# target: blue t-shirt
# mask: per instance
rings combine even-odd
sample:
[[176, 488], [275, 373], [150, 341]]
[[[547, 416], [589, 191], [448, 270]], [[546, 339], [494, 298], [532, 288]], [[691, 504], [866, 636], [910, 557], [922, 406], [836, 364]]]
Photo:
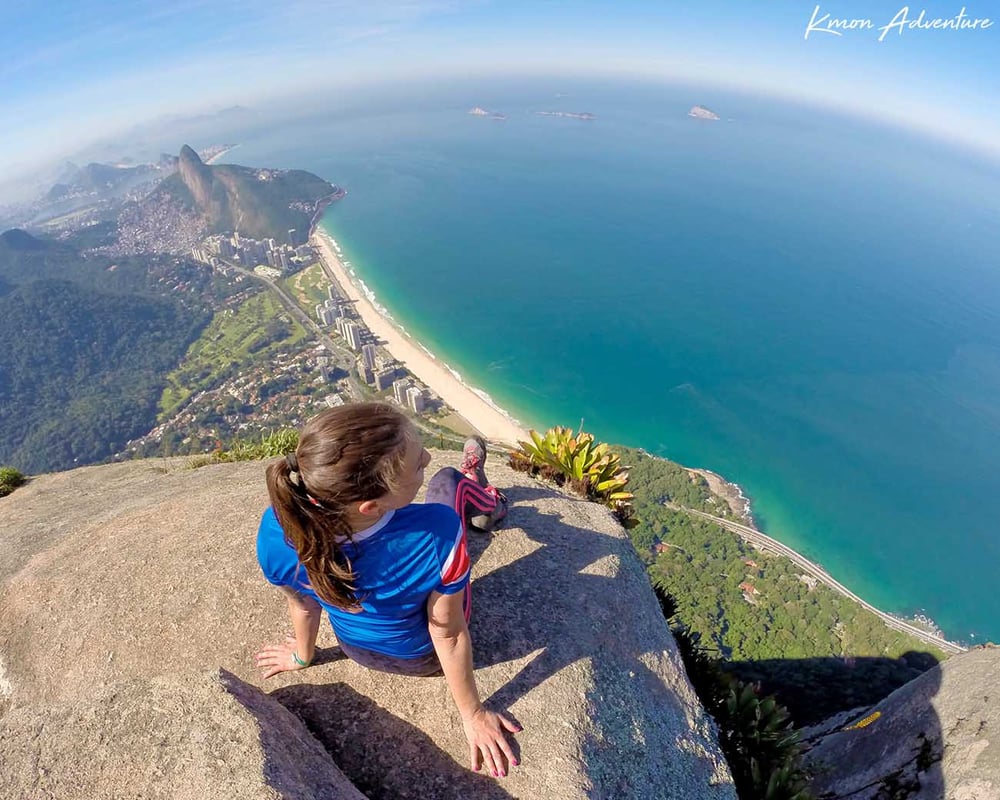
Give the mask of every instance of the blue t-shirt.
[[272, 507], [263, 514], [257, 537], [258, 560], [267, 580], [276, 586], [287, 586], [318, 601], [328, 613], [339, 642], [400, 658], [415, 658], [429, 654], [434, 649], [428, 632], [427, 601], [432, 592], [451, 594], [464, 590], [469, 583], [470, 565], [464, 529], [456, 512], [448, 506], [437, 504], [412, 504], [385, 514], [375, 525], [354, 535], [354, 540], [343, 545], [357, 578], [357, 594], [361, 600], [362, 611], [354, 613], [331, 606], [317, 596], [309, 586], [306, 570], [300, 565], [295, 549], [287, 542]]

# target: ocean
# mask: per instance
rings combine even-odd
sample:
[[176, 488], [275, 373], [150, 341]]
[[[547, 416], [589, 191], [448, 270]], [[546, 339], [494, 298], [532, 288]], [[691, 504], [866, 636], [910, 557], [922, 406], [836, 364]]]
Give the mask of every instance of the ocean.
[[[990, 508], [1000, 493], [1000, 273], [996, 257], [1000, 220], [1000, 163], [900, 129], [814, 107], [703, 87], [539, 78], [533, 81], [464, 84], [403, 91], [346, 108], [336, 103], [246, 132], [225, 162], [310, 170], [348, 189], [348, 196], [327, 211], [323, 223], [380, 301], [408, 331], [527, 426], [580, 425], [604, 440], [636, 446], [691, 466], [710, 468], [744, 487], [759, 527], [819, 563], [869, 602], [898, 615], [927, 614], [952, 638], [972, 643], [1000, 639], [1000, 600], [993, 589], [1000, 571], [1000, 541]], [[722, 116], [716, 123], [690, 119], [687, 110], [702, 103]], [[538, 111], [592, 112], [593, 121], [538, 115]], [[504, 121], [467, 114], [476, 105], [506, 114]]]

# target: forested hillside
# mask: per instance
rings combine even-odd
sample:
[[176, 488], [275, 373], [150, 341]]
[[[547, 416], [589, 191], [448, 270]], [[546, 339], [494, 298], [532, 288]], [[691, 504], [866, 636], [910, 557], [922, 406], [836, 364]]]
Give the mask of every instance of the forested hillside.
[[639, 525], [630, 532], [636, 548], [649, 565], [650, 577], [677, 600], [677, 620], [691, 631], [701, 644], [725, 660], [725, 668], [744, 680], [760, 681], [766, 692], [775, 692], [799, 723], [808, 722], [838, 710], [874, 702], [936, 663], [943, 654], [908, 636], [888, 628], [878, 617], [836, 592], [803, 576], [790, 560], [755, 550], [738, 537], [710, 522], [664, 506], [664, 500], [732, 519], [733, 515], [711, 492], [705, 481], [676, 464], [650, 456], [636, 449], [619, 449], [624, 463], [631, 467], [629, 488], [635, 495], [634, 506]]
[[40, 240], [20, 230], [0, 233], [0, 334], [7, 346], [0, 348], [0, 462], [30, 473], [63, 469], [108, 458], [129, 439], [143, 433], [155, 424], [156, 406], [168, 372], [176, 366], [188, 346], [209, 319], [208, 300], [215, 289], [211, 272], [180, 261], [156, 257], [112, 261], [81, 256], [71, 245]]

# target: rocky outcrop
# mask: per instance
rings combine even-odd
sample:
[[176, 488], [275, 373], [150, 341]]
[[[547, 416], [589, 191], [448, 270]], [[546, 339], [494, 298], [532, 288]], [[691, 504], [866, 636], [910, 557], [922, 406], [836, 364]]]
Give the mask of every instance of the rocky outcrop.
[[[736, 798], [730, 775], [716, 743], [714, 728], [695, 696], [642, 569], [619, 525], [603, 507], [570, 497], [500, 465], [490, 464], [493, 481], [508, 488], [512, 506], [506, 530], [473, 538], [473, 624], [478, 685], [489, 705], [506, 709], [525, 726], [516, 739], [523, 764], [502, 782], [469, 771], [462, 727], [442, 678], [407, 678], [370, 672], [336, 656], [328, 624], [321, 628], [321, 656], [312, 668], [262, 681], [253, 667], [253, 652], [289, 631], [283, 600], [261, 577], [254, 555], [255, 526], [266, 501], [262, 463], [226, 464], [193, 469], [177, 459], [90, 467], [38, 478], [0, 502], [0, 764], [20, 796], [98, 796], [130, 758], [146, 777], [130, 777], [116, 796], [185, 796], [189, 786], [218, 797], [351, 797], [319, 794], [319, 784], [334, 785], [335, 764], [370, 798]], [[431, 469], [452, 461], [451, 454], [436, 454]], [[74, 747], [71, 725], [85, 724]]]
[[162, 798], [166, 800], [201, 800], [205, 797], [314, 800], [365, 800], [301, 722], [275, 699], [221, 670], [210, 672], [184, 672], [96, 685], [82, 696], [50, 706], [17, 707], [0, 719], [0, 785], [6, 798], [54, 797], [63, 800], [100, 800], [104, 798]]
[[222, 165], [206, 165], [191, 147], [185, 145], [180, 152], [177, 173], [164, 180], [143, 203], [157, 209], [165, 200], [197, 216], [209, 232], [220, 233], [236, 231], [251, 238], [260, 239], [272, 238], [283, 243], [297, 245], [305, 242], [319, 211], [330, 202], [343, 196], [344, 192], [316, 175], [302, 170], [259, 169], [230, 164]]
[[997, 688], [1000, 684], [1000, 648], [992, 647], [970, 651], [953, 657], [892, 693], [884, 701], [849, 720], [838, 720], [834, 732], [812, 731], [805, 734], [818, 742], [807, 756], [807, 765], [814, 773], [813, 788], [819, 798], [833, 797], [866, 800], [885, 798], [923, 800], [1000, 800], [1000, 701]]
[[197, 153], [189, 145], [184, 145], [181, 150], [178, 161], [178, 172], [182, 181], [190, 192], [198, 208], [211, 215], [218, 215], [222, 212], [219, 206], [221, 198], [213, 197], [213, 177], [211, 167], [203, 163]]

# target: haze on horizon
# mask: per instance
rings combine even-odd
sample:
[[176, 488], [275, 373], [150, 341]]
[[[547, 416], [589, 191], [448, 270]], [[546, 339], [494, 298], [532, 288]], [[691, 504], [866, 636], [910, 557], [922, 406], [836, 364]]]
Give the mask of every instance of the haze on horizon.
[[[0, 172], [7, 183], [51, 163], [76, 155], [89, 144], [156, 119], [212, 111], [235, 104], [262, 106], [319, 91], [363, 90], [367, 86], [405, 81], [531, 74], [624, 77], [704, 84], [804, 101], [897, 124], [1000, 156], [1000, 23], [986, 30], [898, 30], [880, 42], [878, 30], [844, 30], [841, 35], [804, 33], [817, 12], [836, 18], [869, 18], [876, 27], [890, 22], [901, 10], [900, 1], [867, 3], [776, 0], [761, 8], [711, 0], [699, 3], [583, 0], [571, 3], [485, 0], [336, 0], [323, 4], [183, 0], [170, 4], [147, 0], [125, 5], [99, 0], [54, 0], [43, 14], [25, 0], [15, 0], [0, 9], [0, 42], [7, 57], [0, 67], [0, 114], [18, 122], [0, 131]], [[926, 17], [989, 17], [991, 8], [936, 1], [910, 7], [909, 20], [925, 9]]]

